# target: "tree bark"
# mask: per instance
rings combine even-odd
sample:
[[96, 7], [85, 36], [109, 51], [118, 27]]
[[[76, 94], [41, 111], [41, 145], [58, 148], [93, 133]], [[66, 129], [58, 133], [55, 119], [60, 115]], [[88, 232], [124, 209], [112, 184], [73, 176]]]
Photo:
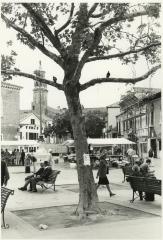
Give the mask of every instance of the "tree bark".
[[85, 165], [84, 164], [83, 154], [85, 153], [88, 154], [88, 147], [86, 134], [85, 127], [85, 120], [83, 115], [79, 98], [79, 92], [77, 86], [70, 86], [67, 88], [65, 88], [65, 93], [67, 101], [70, 114], [70, 118], [72, 126], [74, 138], [76, 153], [77, 164], [77, 168], [79, 187], [79, 201], [78, 206], [76, 210], [76, 214], [82, 216], [80, 217], [85, 217], [87, 214], [92, 213], [98, 213], [100, 210], [98, 206], [98, 198], [95, 183], [91, 166]]

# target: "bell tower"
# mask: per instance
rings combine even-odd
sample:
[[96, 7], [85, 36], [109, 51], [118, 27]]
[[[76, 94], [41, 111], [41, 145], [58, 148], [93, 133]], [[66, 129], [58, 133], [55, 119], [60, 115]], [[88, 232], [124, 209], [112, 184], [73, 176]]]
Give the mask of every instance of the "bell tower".
[[[47, 96], [48, 92], [47, 88], [47, 84], [38, 82], [39, 81], [34, 81], [33, 98], [32, 107], [32, 111], [37, 114], [40, 115], [46, 115], [47, 111]], [[34, 71], [34, 74], [39, 77], [44, 78], [45, 76], [45, 71], [42, 70], [41, 60], [40, 62], [39, 60], [39, 69]]]

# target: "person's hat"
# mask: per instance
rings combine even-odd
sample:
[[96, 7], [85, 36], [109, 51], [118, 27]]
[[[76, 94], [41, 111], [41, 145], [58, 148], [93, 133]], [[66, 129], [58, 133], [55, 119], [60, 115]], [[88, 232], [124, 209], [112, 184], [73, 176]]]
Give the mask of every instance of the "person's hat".
[[44, 165], [48, 166], [49, 164], [49, 162], [48, 161], [44, 161]]

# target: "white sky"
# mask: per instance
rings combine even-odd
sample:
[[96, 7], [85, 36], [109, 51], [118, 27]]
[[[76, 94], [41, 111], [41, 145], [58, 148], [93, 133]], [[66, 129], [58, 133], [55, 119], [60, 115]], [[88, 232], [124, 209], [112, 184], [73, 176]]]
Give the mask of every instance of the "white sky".
[[[47, 57], [43, 55], [40, 51], [36, 50], [31, 50], [26, 46], [15, 40], [15, 31], [11, 29], [6, 29], [5, 25], [1, 21], [1, 37], [1, 52], [5, 53], [9, 50], [6, 47], [6, 41], [13, 40], [14, 44], [12, 48], [14, 50], [18, 53], [16, 64], [16, 67], [20, 68], [23, 72], [33, 73], [37, 68], [38, 70], [39, 60], [43, 61], [42, 62], [42, 67], [46, 72], [46, 78], [50, 80], [54, 74], [57, 78], [59, 83], [61, 83], [63, 78], [63, 73], [59, 66], [53, 62]], [[127, 66], [123, 65], [117, 60], [111, 61], [105, 61], [90, 63], [86, 65], [83, 70], [80, 82], [85, 82], [90, 80], [96, 77], [105, 77], [108, 70], [110, 71], [112, 77], [137, 77], [147, 72], [148, 68], [146, 61], [141, 61], [134, 67], [131, 63]], [[103, 83], [92, 87], [80, 93], [81, 104], [85, 107], [104, 107], [120, 100], [120, 96], [130, 87], [125, 84], [115, 83]], [[15, 77], [11, 83], [14, 83], [23, 87], [20, 93], [20, 109], [30, 109], [31, 105], [33, 92], [32, 90], [34, 85], [32, 80], [26, 78], [20, 77]], [[49, 93], [48, 94], [48, 105], [54, 108], [58, 106], [62, 108], [67, 106], [66, 100], [63, 92], [56, 89], [52, 87], [48, 86]], [[152, 87], [161, 88], [161, 71], [159, 70], [153, 77], [136, 84], [135, 86], [148, 87]]]

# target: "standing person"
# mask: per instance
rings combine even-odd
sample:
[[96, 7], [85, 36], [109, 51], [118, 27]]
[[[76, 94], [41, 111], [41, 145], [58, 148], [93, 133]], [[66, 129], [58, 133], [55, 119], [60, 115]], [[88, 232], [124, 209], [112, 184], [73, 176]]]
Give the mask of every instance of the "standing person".
[[21, 154], [20, 161], [22, 165], [23, 167], [24, 165], [25, 153], [23, 149], [22, 148]]
[[36, 164], [37, 160], [33, 153], [33, 150], [31, 153], [31, 159], [33, 166], [33, 173], [36, 173]]
[[131, 147], [127, 150], [128, 160], [133, 167], [134, 162], [133, 157], [133, 155], [137, 155], [136, 154], [135, 150]]
[[4, 156], [6, 163], [7, 164], [9, 164], [10, 163], [11, 155], [8, 150], [9, 149], [5, 149]]
[[30, 173], [31, 157], [30, 153], [29, 155], [28, 153], [25, 159], [25, 173]]
[[100, 163], [96, 178], [100, 177], [99, 178], [98, 184], [97, 186], [97, 190], [99, 186], [102, 185], [106, 185], [108, 192], [109, 190], [110, 196], [111, 197], [115, 195], [111, 190], [109, 184], [108, 177], [107, 179], [108, 169], [107, 162], [105, 158], [107, 157], [104, 155], [103, 154], [100, 158]]
[[152, 148], [150, 148], [148, 152], [148, 156], [149, 158], [153, 163], [154, 153], [154, 152]]
[[15, 165], [15, 160], [16, 158], [15, 153], [15, 149], [14, 149], [11, 154], [11, 157], [12, 165]]
[[20, 160], [21, 152], [20, 154], [19, 149], [17, 149], [15, 154], [16, 156], [16, 165], [19, 165], [20, 164]]
[[6, 186], [8, 181], [10, 177], [9, 176], [8, 168], [6, 163], [4, 159], [3, 161], [1, 157], [1, 186], [4, 186], [2, 185]]
[[54, 163], [53, 162], [52, 149], [49, 149], [48, 153], [48, 157], [47, 161], [48, 161], [50, 166], [51, 166], [52, 169], [54, 169], [54, 165], [53, 167]]

